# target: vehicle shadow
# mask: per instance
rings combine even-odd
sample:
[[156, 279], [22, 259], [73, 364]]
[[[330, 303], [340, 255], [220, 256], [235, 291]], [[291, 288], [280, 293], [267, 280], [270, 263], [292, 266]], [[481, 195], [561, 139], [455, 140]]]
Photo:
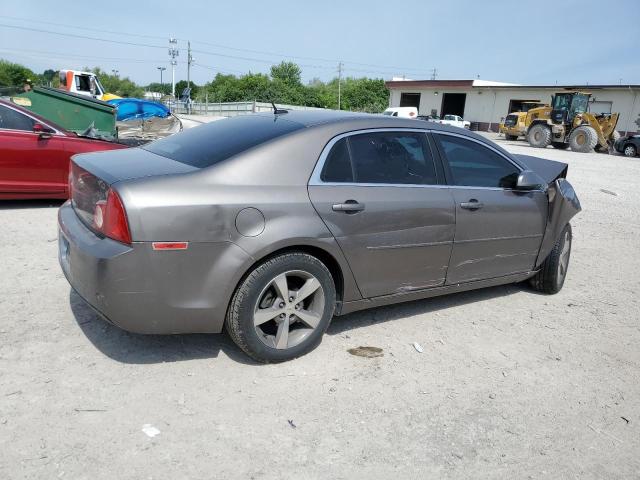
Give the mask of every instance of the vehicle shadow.
[[59, 208], [63, 204], [65, 200], [55, 200], [45, 199], [39, 200], [0, 200], [0, 210], [12, 210], [25, 209], [48, 208]]
[[137, 334], [127, 332], [107, 322], [71, 288], [69, 298], [71, 309], [76, 321], [84, 334], [100, 352], [116, 361], [129, 364], [148, 364], [183, 361], [199, 359], [217, 358], [220, 352], [224, 352], [229, 358], [240, 363], [259, 366], [263, 364], [254, 361], [240, 350], [226, 334], [147, 335]]
[[[77, 323], [85, 335], [99, 351], [116, 361], [129, 364], [147, 364], [216, 358], [221, 351], [234, 361], [248, 365], [261, 366], [240, 350], [226, 334], [143, 335], [130, 333], [110, 324], [89, 306], [72, 288], [70, 294], [70, 306]], [[472, 303], [515, 294], [527, 288], [521, 284], [511, 284], [414, 301], [369, 309], [334, 318], [326, 333], [330, 335], [342, 334], [350, 330], [422, 314], [426, 314]]]
[[328, 335], [338, 335], [354, 329], [396, 320], [412, 316], [431, 313], [445, 310], [449, 308], [511, 295], [527, 289], [526, 284], [510, 284], [451, 294], [369, 309], [334, 318], [327, 331]]

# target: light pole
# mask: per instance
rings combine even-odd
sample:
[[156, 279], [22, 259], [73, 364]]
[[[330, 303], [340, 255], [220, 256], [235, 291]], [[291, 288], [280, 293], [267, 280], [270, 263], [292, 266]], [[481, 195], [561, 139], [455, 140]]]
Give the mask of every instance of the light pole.
[[112, 74], [116, 77], [118, 77], [119, 71], [120, 70], [112, 69]]
[[158, 66], [157, 68], [160, 72], [160, 84], [162, 90], [163, 88], [163, 71], [167, 70], [166, 69], [166, 67], [164, 67]]

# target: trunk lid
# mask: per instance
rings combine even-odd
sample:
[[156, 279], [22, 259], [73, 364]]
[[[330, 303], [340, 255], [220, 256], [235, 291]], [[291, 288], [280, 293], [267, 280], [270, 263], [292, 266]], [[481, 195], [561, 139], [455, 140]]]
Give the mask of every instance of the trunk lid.
[[194, 167], [172, 160], [138, 148], [125, 149], [77, 155], [72, 157], [71, 169], [69, 179], [71, 204], [79, 218], [92, 230], [97, 233], [101, 231], [102, 221], [101, 215], [109, 202], [111, 186], [117, 182], [155, 176], [187, 173], [199, 169]]
[[127, 148], [129, 149], [114, 150], [106, 152], [98, 152], [72, 156], [73, 163], [104, 181], [109, 185], [122, 180], [130, 180], [139, 178], [163, 175], [187, 173], [198, 170], [198, 168], [161, 156], [140, 148]]

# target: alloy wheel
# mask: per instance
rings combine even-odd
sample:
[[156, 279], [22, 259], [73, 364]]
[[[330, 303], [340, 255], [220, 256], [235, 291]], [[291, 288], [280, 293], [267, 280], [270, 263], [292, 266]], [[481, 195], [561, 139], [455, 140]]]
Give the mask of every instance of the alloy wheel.
[[277, 349], [287, 349], [300, 344], [317, 328], [322, 318], [325, 307], [325, 294], [320, 282], [315, 276], [308, 272], [300, 270], [293, 270], [278, 275], [269, 282], [259, 295], [253, 312], [253, 324], [258, 337], [265, 345]]

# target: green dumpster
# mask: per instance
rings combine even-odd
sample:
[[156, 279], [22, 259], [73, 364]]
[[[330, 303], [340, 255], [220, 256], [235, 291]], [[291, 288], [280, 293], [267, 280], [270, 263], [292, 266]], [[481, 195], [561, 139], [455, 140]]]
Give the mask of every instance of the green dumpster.
[[54, 122], [66, 129], [78, 133], [83, 132], [93, 125], [99, 136], [115, 138], [117, 134], [116, 125], [116, 107], [105, 102], [86, 96], [76, 94], [53, 88], [35, 86], [32, 91], [23, 93], [18, 96], [29, 100], [20, 102], [20, 104], [45, 118]]

